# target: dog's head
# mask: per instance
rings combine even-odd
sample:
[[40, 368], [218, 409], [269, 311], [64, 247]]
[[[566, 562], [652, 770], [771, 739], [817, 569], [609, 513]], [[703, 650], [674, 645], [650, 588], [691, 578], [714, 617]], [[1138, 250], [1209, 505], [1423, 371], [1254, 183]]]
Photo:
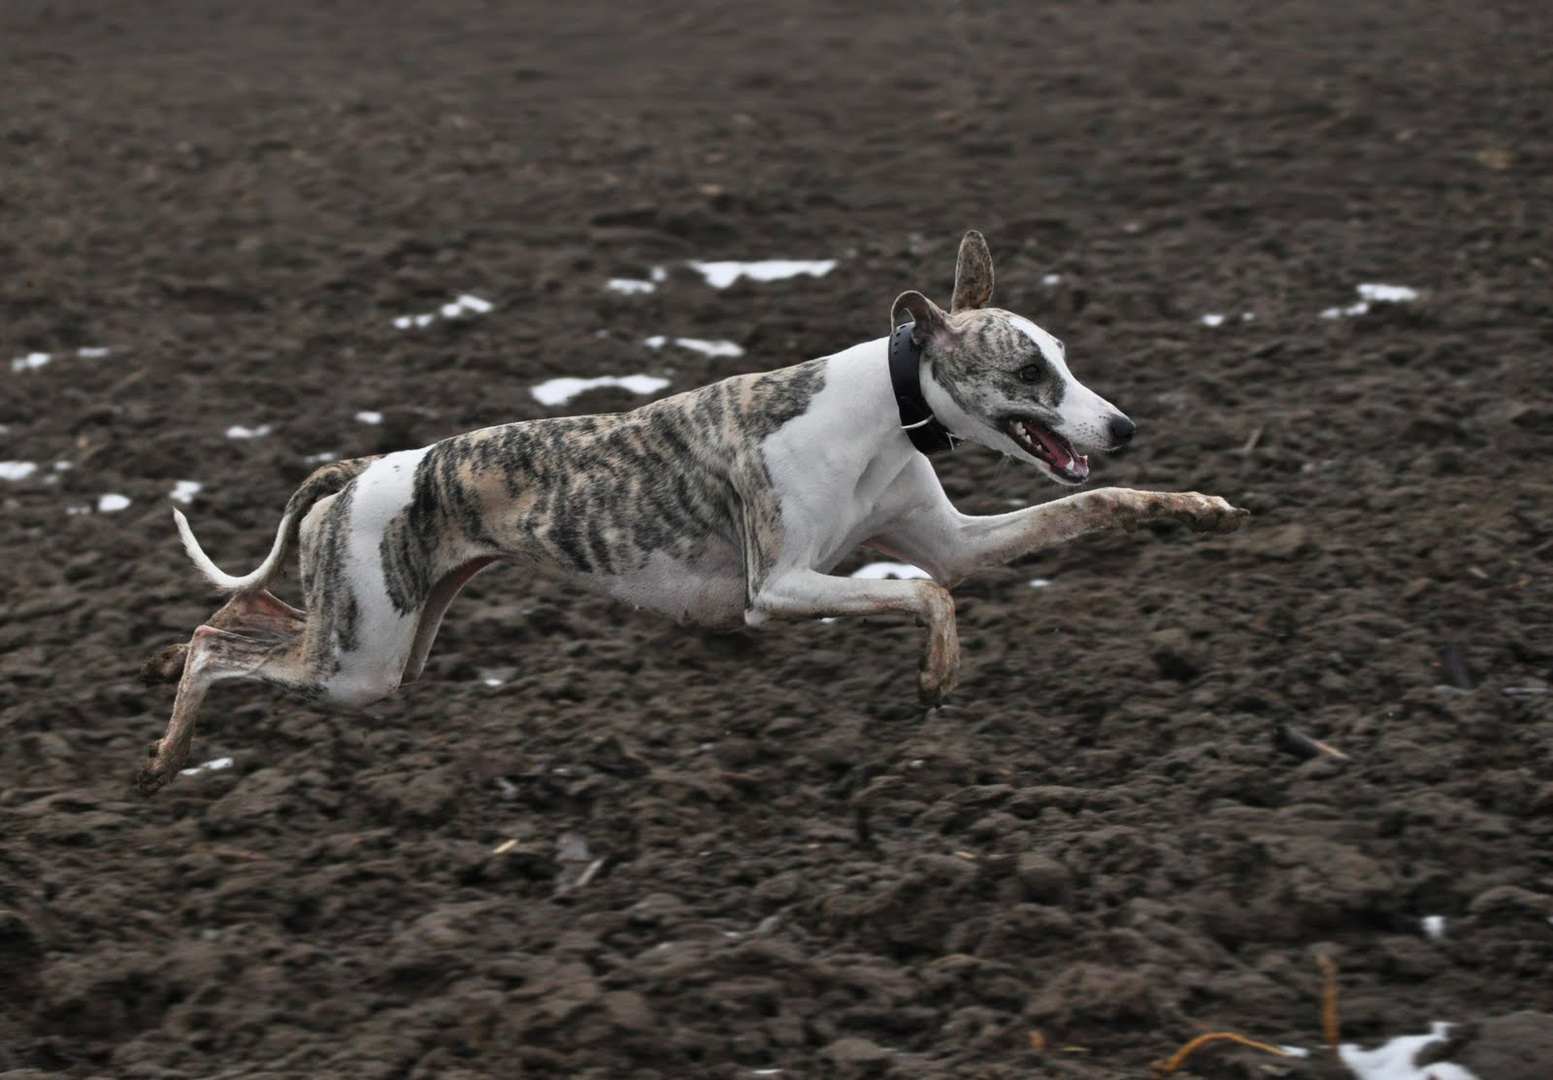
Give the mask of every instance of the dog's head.
[[913, 339], [922, 347], [923, 391], [938, 420], [956, 437], [971, 440], [1037, 465], [1055, 481], [1074, 486], [1088, 477], [1088, 452], [1117, 449], [1131, 438], [1136, 426], [1124, 413], [1076, 380], [1066, 365], [1064, 344], [1028, 319], [988, 305], [993, 293], [993, 271], [990, 253], [980, 232], [970, 231], [964, 237], [959, 252], [951, 311], [947, 313], [918, 291], [904, 292], [892, 305], [892, 327], [909, 316], [914, 320]]

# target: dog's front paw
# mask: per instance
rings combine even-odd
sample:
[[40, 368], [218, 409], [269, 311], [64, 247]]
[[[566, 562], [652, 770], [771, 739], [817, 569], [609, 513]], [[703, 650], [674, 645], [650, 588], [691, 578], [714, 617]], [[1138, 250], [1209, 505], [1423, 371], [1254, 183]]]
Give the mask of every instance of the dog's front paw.
[[1198, 532], [1227, 533], [1238, 529], [1250, 512], [1242, 508], [1237, 508], [1221, 497], [1192, 492], [1173, 496], [1172, 517]]
[[945, 621], [930, 628], [927, 648], [920, 664], [918, 677], [919, 699], [925, 707], [934, 708], [941, 706], [958, 683], [960, 660], [959, 640], [952, 621]]

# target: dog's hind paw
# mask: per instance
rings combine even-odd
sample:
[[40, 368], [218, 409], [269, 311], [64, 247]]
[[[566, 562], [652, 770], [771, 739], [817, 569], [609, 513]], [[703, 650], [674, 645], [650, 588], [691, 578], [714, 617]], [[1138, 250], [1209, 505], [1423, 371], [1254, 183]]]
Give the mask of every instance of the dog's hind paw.
[[157, 760], [157, 751], [160, 744], [153, 744], [151, 751], [151, 759], [138, 773], [133, 787], [140, 795], [148, 797], [156, 793], [170, 782], [176, 770], [168, 767], [165, 762], [159, 764]]

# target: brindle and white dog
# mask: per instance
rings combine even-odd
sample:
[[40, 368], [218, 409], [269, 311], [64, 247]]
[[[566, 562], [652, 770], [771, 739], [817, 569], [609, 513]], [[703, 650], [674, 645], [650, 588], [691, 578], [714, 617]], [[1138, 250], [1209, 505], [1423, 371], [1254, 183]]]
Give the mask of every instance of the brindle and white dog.
[[[308, 478], [287, 503], [272, 550], [258, 569], [244, 577], [227, 576], [201, 550], [181, 513], [174, 513], [187, 552], [212, 584], [234, 595], [186, 644], [170, 647], [146, 662], [145, 677], [179, 682], [171, 719], [137, 781], [148, 795], [166, 784], [186, 761], [201, 700], [215, 680], [246, 677], [279, 686], [317, 703], [347, 708], [368, 705], [419, 677], [445, 610], [464, 583], [491, 563], [508, 559], [557, 574], [583, 587], [697, 625], [760, 624], [769, 619], [909, 613], [928, 631], [918, 688], [925, 703], [940, 704], [956, 683], [960, 656], [950, 587], [976, 569], [999, 565], [1098, 529], [1173, 518], [1199, 531], [1233, 531], [1245, 513], [1218, 497], [1101, 488], [1003, 515], [976, 517], [957, 512], [907, 429], [889, 369], [890, 339], [878, 339], [792, 368], [731, 378], [620, 414], [538, 420], [486, 428], [417, 449], [326, 465]], [[1024, 318], [990, 306], [994, 272], [984, 239], [973, 231], [961, 243], [950, 313], [913, 290], [892, 305], [892, 326], [912, 318], [913, 386], [904, 391], [952, 439], [976, 442], [1034, 465], [1060, 484], [1076, 485], [1088, 477], [1088, 452], [1115, 448], [1133, 435], [1134, 423], [1068, 372], [1062, 342]], [[857, 580], [828, 572], [860, 544], [920, 566], [933, 580]], [[305, 611], [287, 606], [264, 588], [298, 537]]]

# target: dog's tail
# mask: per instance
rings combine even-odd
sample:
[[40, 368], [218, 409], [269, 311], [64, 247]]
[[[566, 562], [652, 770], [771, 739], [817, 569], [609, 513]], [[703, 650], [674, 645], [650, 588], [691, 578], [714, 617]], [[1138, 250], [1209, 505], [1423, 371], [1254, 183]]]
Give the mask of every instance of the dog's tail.
[[245, 592], [263, 587], [279, 565], [296, 539], [302, 521], [311, 507], [321, 499], [337, 493], [381, 455], [337, 461], [321, 467], [309, 476], [288, 501], [270, 553], [259, 567], [248, 575], [237, 577], [224, 573], [202, 550], [184, 514], [174, 508], [175, 520], [185, 551], [204, 576], [218, 589], [229, 592]]

